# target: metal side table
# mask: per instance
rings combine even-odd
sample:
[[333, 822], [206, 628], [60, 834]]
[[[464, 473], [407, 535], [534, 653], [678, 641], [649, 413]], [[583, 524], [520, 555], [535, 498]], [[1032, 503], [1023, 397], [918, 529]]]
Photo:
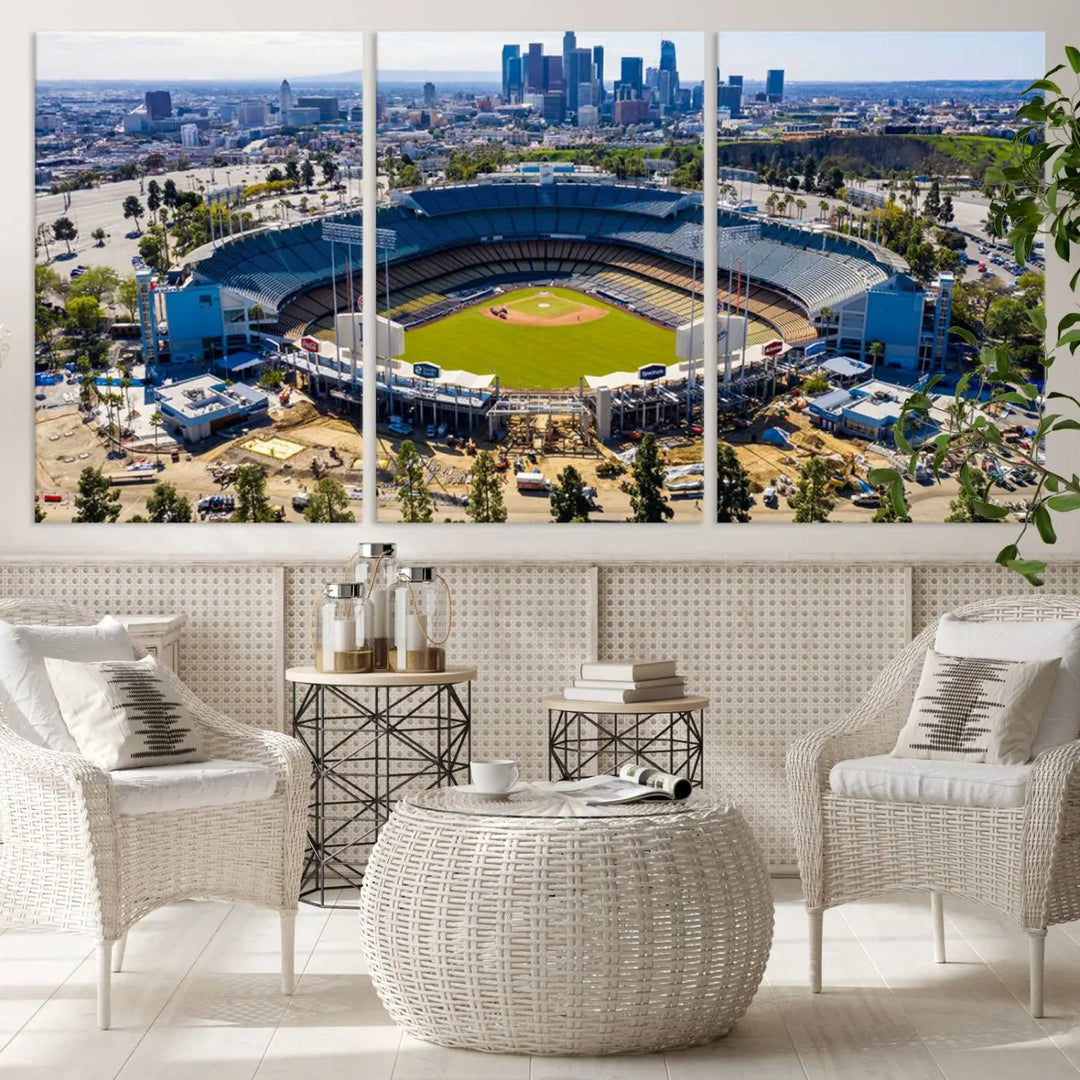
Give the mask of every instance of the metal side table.
[[477, 673], [473, 667], [436, 673], [386, 672], [364, 674], [326, 673], [309, 666], [289, 668], [284, 675], [293, 688], [292, 733], [306, 746], [314, 764], [313, 795], [309, 818], [307, 853], [301, 883], [301, 900], [326, 907], [328, 891], [359, 888], [368, 856], [396, 801], [407, 792], [467, 782], [471, 747], [471, 684]]
[[703, 714], [710, 700], [702, 695], [632, 703], [566, 700], [561, 694], [543, 698], [549, 717], [549, 780], [568, 780], [613, 771], [629, 759], [686, 778], [698, 788], [703, 784]]

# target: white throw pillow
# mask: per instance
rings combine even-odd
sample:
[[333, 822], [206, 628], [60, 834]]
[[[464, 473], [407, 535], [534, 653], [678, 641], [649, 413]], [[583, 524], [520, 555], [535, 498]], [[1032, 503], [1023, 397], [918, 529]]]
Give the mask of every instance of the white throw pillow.
[[940, 620], [934, 644], [935, 651], [951, 655], [1018, 660], [1042, 660], [1060, 657], [1061, 662], [1053, 691], [1031, 749], [1032, 757], [1049, 748], [1073, 741], [1080, 735], [1080, 619], [1025, 621], [978, 621], [947, 615]]
[[1031, 746], [1054, 686], [1060, 660], [1018, 661], [945, 655], [929, 649], [907, 722], [900, 733], [892, 756], [925, 759], [952, 760], [1018, 766], [1029, 760]]
[[196, 722], [171, 685], [162, 676], [154, 656], [137, 660], [83, 663], [47, 658], [44, 662], [64, 721], [81, 754], [105, 769], [112, 770], [206, 761], [207, 757], [199, 744]]
[[13, 730], [28, 741], [54, 750], [77, 753], [79, 749], [65, 726], [44, 665], [44, 657], [83, 662], [111, 660], [134, 660], [134, 646], [124, 627], [114, 617], [106, 616], [95, 626], [15, 625], [0, 619], [0, 690], [5, 713]]

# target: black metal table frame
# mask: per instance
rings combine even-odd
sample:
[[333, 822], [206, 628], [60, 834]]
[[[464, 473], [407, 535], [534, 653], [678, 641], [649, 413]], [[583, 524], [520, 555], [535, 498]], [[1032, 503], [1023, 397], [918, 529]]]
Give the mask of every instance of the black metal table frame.
[[[422, 777], [431, 778], [428, 788], [467, 780], [471, 746], [471, 681], [466, 681], [463, 695], [457, 683], [357, 686], [322, 683], [293, 683], [292, 731], [310, 753], [314, 767], [306, 854], [301, 879], [300, 900], [318, 906], [329, 906], [325, 893], [358, 888], [364, 870], [349, 859], [358, 846], [373, 846], [400, 789]], [[326, 810], [351, 805], [353, 812], [327, 829]], [[338, 841], [339, 837], [357, 823], [369, 825], [362, 837]], [[326, 716], [327, 694], [347, 710]], [[358, 691], [373, 694], [373, 705], [363, 700]], [[328, 733], [326, 720], [331, 720], [336, 729]], [[368, 765], [362, 773], [348, 766]]]
[[[703, 785], [703, 736], [704, 708], [700, 706], [689, 709], [661, 709], [654, 712], [596, 712], [572, 707], [548, 709], [548, 780], [570, 780], [613, 769], [628, 759], [689, 779], [697, 788]], [[648, 723], [658, 716], [668, 718], [661, 730], [647, 732]], [[603, 754], [610, 755], [611, 761], [600, 762]]]

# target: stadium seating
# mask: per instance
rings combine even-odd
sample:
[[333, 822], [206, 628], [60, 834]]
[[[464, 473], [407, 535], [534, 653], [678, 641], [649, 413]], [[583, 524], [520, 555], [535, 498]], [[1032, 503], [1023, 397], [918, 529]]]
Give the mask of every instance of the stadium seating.
[[[701, 196], [609, 183], [516, 184], [472, 183], [413, 191], [377, 211], [377, 226], [395, 232], [397, 244], [390, 256], [392, 315], [412, 325], [454, 309], [487, 283], [548, 277], [585, 282], [601, 277], [641, 313], [669, 326], [689, 318], [691, 278], [700, 278]], [[807, 317], [825, 305], [835, 306], [888, 277], [893, 268], [872, 247], [849, 238], [807, 232], [795, 226], [769, 222], [747, 231], [745, 218], [722, 213], [719, 237], [719, 300], [726, 302], [728, 278], [754, 282], [747, 308], [751, 314], [793, 340], [808, 340], [812, 333]], [[354, 300], [361, 292], [361, 248], [323, 241], [321, 220], [288, 227], [273, 227], [239, 236], [197, 253], [193, 268], [197, 279], [214, 281], [279, 313], [279, 330], [291, 336], [324, 319], [333, 307], [332, 268], [338, 279], [337, 310], [349, 310], [346, 270], [351, 270]], [[383, 263], [380, 258], [379, 295], [384, 296]], [[358, 213], [343, 217], [344, 223], [361, 224]]]

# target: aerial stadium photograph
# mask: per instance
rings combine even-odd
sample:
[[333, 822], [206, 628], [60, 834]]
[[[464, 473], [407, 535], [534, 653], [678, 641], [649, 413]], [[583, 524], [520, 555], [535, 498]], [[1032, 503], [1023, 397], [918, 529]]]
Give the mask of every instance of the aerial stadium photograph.
[[[1027, 315], [1044, 304], [1044, 261], [1040, 243], [1023, 266], [992, 219], [989, 170], [1012, 159], [1017, 108], [1044, 65], [1044, 34], [1007, 32], [719, 33], [718, 165], [720, 352], [717, 466], [718, 522], [980, 522], [1025, 519], [1035, 478], [1022, 459], [1043, 454], [1034, 437], [1039, 413], [1014, 403], [991, 402], [991, 387], [962, 381], [973, 372], [978, 353], [963, 333], [982, 346], [1004, 346], [1018, 370], [1040, 376], [1041, 335]], [[971, 461], [976, 499], [960, 485], [961, 454], [949, 453], [935, 476], [929, 459], [913, 464], [905, 445], [929, 447], [955, 424], [958, 384], [973, 413], [998, 429], [1015, 466], [1006, 471], [989, 458]], [[904, 473], [905, 506], [899, 509], [871, 473], [886, 468]], [[730, 314], [768, 323], [767, 334], [723, 335]], [[895, 430], [906, 402], [924, 392], [929, 401], [897, 439]], [[988, 504], [994, 519], [979, 513], [979, 502]]]

